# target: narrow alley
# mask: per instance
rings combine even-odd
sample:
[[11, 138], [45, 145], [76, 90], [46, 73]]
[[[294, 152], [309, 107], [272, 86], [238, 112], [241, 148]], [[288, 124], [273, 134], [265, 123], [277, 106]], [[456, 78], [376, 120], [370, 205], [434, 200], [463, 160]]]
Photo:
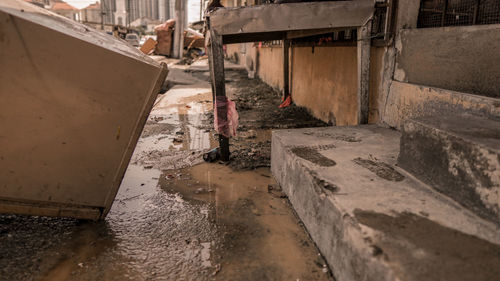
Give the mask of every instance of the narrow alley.
[[500, 0], [52, 0], [0, 0], [0, 281], [212, 281], [500, 281], [500, 33]]
[[175, 60], [169, 64], [168, 91], [158, 97], [146, 124], [109, 215], [103, 222], [87, 222], [70, 219], [0, 215], [0, 280], [331, 280], [329, 269], [270, 173], [270, 131], [274, 128], [304, 127], [327, 125], [309, 116], [304, 110], [297, 107], [278, 109], [280, 97], [273, 89], [256, 79], [247, 79], [245, 71], [235, 65], [228, 65], [228, 87], [233, 98], [241, 101], [239, 111], [245, 113], [241, 119], [242, 129], [232, 147], [234, 159], [228, 164], [203, 162], [203, 153], [217, 146], [213, 123], [212, 104], [206, 59], [191, 66], [176, 65]]

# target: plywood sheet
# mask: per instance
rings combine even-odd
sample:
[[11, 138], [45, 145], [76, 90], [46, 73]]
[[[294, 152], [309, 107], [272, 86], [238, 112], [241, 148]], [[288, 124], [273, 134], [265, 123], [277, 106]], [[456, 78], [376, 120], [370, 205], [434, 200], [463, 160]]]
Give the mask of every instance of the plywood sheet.
[[49, 12], [23, 1], [13, 0], [3, 0], [0, 4], [0, 107], [0, 212], [64, 216], [99, 219], [104, 217], [110, 208], [150, 110], [167, 72], [166, 66], [160, 65], [123, 41]]

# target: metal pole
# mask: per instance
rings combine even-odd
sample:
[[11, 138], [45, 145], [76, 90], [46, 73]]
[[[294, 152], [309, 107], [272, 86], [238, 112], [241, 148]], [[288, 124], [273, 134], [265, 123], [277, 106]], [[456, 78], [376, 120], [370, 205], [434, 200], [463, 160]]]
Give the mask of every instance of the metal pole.
[[282, 39], [283, 55], [283, 101], [288, 98], [290, 94], [289, 87], [289, 48], [290, 42], [286, 37]]
[[100, 0], [100, 4], [101, 20], [101, 30], [104, 30], [104, 2], [103, 4], [104, 0]]

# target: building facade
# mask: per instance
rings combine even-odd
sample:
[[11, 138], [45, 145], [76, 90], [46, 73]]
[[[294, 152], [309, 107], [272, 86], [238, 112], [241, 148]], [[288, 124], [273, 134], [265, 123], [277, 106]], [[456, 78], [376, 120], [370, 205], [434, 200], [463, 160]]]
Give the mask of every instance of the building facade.
[[114, 14], [114, 23], [120, 25], [126, 25], [137, 20], [137, 19], [146, 18], [152, 20], [166, 21], [168, 19], [173, 18], [173, 9], [171, 9], [175, 1], [171, 0], [105, 0], [105, 2], [109, 2], [109, 7], [114, 7], [112, 10]]
[[101, 17], [101, 6], [99, 2], [90, 5], [80, 10], [80, 18], [81, 22], [86, 23], [96, 24], [99, 23], [105, 19]]
[[50, 10], [60, 15], [76, 21], [80, 20], [79, 10], [76, 8], [63, 1], [51, 1], [50, 5], [49, 6], [49, 10]]

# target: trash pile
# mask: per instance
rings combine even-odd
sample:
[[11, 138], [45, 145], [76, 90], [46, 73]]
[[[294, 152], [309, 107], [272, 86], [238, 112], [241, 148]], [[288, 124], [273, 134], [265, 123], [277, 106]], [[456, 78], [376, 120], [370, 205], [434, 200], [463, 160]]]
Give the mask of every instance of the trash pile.
[[155, 54], [169, 56], [171, 56], [172, 52], [173, 44], [173, 37], [175, 26], [175, 19], [169, 19], [164, 23], [155, 27], [154, 29], [157, 36], [157, 40], [158, 44], [156, 45]]
[[[157, 26], [154, 29], [157, 39], [148, 38], [140, 48], [143, 53], [149, 55], [161, 55], [169, 57], [172, 56], [174, 41], [175, 19], [169, 19], [164, 23]], [[191, 28], [184, 29], [183, 38], [183, 47], [184, 45], [183, 57], [179, 63], [180, 64], [187, 64], [189, 65], [196, 60], [206, 57], [205, 52], [205, 40], [203, 34]]]

